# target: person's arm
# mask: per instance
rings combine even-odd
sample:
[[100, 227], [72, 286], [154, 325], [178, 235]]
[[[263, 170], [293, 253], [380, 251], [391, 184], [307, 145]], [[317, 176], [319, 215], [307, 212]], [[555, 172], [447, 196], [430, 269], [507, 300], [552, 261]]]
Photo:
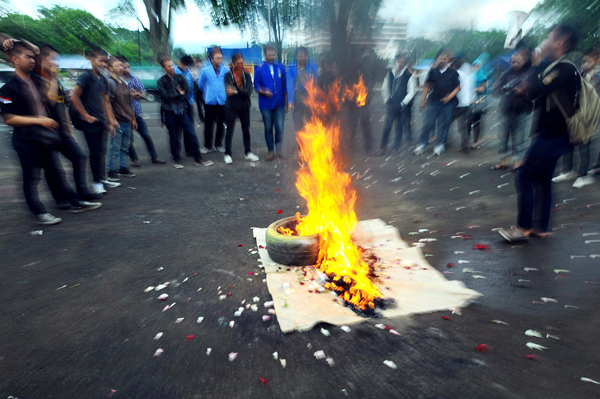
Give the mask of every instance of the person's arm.
[[190, 88], [186, 78], [182, 75], [180, 75], [181, 77], [179, 80], [179, 85], [180, 85], [184, 92], [184, 96], [187, 100], [189, 98], [190, 94], [192, 94], [191, 88]]
[[298, 75], [294, 76], [291, 72], [291, 67], [286, 77], [286, 85], [288, 93], [287, 94], [288, 101], [287, 103], [289, 111], [293, 110], [294, 102], [294, 94], [297, 76]]
[[403, 107], [407, 106], [413, 99], [416, 94], [417, 86], [417, 82], [415, 77], [411, 75], [411, 76], [408, 81], [407, 88], [407, 94], [401, 103]]
[[427, 82], [422, 93], [421, 109], [424, 109], [426, 106], [427, 102], [427, 98], [430, 91], [433, 85], [431, 82]]
[[287, 80], [285, 67], [282, 65], [281, 64], [282, 75], [283, 75], [281, 79], [282, 79], [282, 84], [284, 96], [284, 108], [287, 103], [288, 99], [287, 88]]
[[390, 73], [386, 73], [381, 89], [381, 93], [382, 99], [384, 104], [388, 102], [391, 96], [391, 93], [389, 89], [389, 85]]
[[206, 91], [205, 88], [207, 77], [206, 69], [204, 69], [201, 74], [198, 80], [198, 88], [204, 92]]
[[487, 80], [483, 82], [474, 90], [478, 93], [480, 93], [480, 94], [485, 92], [487, 87]]
[[83, 93], [84, 88], [78, 84], [74, 89], [71, 98], [71, 102], [84, 121], [90, 124], [92, 124], [98, 121], [98, 119], [88, 114], [86, 110], [81, 101], [81, 96]]
[[538, 75], [544, 72], [544, 66], [539, 66], [537, 70], [532, 73], [526, 87], [525, 92], [528, 99], [532, 101], [543, 95], [549, 94], [558, 89], [571, 79], [573, 79], [576, 72], [573, 67], [568, 64], [560, 64], [555, 67], [552, 70], [547, 76], [539, 78]]
[[170, 92], [168, 89], [164, 79], [160, 78], [157, 83], [160, 94], [163, 99], [167, 101], [171, 101], [179, 99], [183, 96], [182, 95], [179, 91]]
[[460, 90], [460, 85], [459, 85], [450, 93], [441, 100], [443, 104], [445, 104], [452, 100], [458, 93]]
[[39, 125], [47, 129], [53, 130], [57, 130], [59, 126], [58, 122], [50, 118], [42, 116], [37, 117], [17, 115], [13, 114], [3, 113], [2, 115], [5, 124], [10, 126], [17, 127], [27, 127]]
[[30, 47], [35, 55], [39, 55], [40, 51], [38, 47], [30, 42], [26, 40], [22, 39], [17, 39], [13, 38], [9, 35], [4, 33], [0, 33], [0, 39], [2, 42], [2, 48], [6, 51], [7, 51], [13, 48], [15, 42], [22, 42]]
[[105, 113], [106, 113], [108, 121], [109, 134], [111, 138], [115, 136], [115, 129], [119, 129], [119, 124], [114, 115], [110, 101], [110, 96], [106, 92], [103, 96], [104, 100]]

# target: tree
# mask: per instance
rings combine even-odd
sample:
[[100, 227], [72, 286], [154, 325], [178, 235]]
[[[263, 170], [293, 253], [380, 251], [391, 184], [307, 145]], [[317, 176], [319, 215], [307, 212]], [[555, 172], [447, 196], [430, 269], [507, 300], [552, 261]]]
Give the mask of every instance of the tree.
[[138, 16], [137, 2], [134, 0], [121, 0], [120, 4], [109, 12], [109, 15], [117, 21], [125, 19], [134, 19], [138, 21], [144, 30], [153, 52], [155, 61], [159, 62], [162, 57], [171, 55], [173, 44], [170, 36], [174, 18], [174, 13], [179, 10], [184, 10], [186, 6], [185, 0], [169, 0], [165, 1], [159, 0], [143, 0], [149, 22], [148, 26], [144, 25]]

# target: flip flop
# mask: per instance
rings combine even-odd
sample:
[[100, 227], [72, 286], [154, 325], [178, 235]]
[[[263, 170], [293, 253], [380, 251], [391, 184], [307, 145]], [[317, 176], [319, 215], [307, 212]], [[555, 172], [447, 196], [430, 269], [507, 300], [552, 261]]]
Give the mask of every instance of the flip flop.
[[507, 166], [502, 164], [498, 164], [491, 167], [490, 166], [490, 170], [494, 171], [497, 170], [503, 170], [507, 169]]

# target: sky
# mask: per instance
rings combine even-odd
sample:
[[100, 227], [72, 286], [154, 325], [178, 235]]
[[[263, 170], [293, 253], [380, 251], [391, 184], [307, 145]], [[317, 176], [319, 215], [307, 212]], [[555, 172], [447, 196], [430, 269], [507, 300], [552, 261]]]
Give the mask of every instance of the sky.
[[[508, 25], [505, 15], [508, 11], [515, 10], [529, 12], [539, 0], [419, 0], [415, 1], [383, 0], [379, 15], [382, 18], [410, 19], [409, 36], [422, 36], [433, 38], [438, 34], [452, 28], [474, 28], [480, 30], [497, 29], [506, 30]], [[173, 34], [174, 46], [182, 47], [189, 53], [201, 52], [206, 46], [217, 44], [227, 47], [245, 47], [250, 34], [243, 35], [235, 28], [220, 29], [213, 26], [207, 11], [198, 9], [193, 0], [188, 0], [189, 5], [186, 11], [181, 12], [176, 16]], [[109, 10], [118, 4], [119, 0], [86, 1], [78, 0], [12, 0], [13, 7], [28, 15], [35, 16], [37, 8], [42, 5], [49, 7], [54, 4], [75, 8], [85, 9], [103, 21], [110, 23], [106, 15]], [[147, 21], [146, 15], [142, 0], [137, 0], [142, 21]], [[267, 40], [267, 30], [262, 30], [261, 40]], [[136, 23], [131, 23], [127, 28], [136, 29]], [[525, 31], [531, 23], [531, 19], [524, 26]]]

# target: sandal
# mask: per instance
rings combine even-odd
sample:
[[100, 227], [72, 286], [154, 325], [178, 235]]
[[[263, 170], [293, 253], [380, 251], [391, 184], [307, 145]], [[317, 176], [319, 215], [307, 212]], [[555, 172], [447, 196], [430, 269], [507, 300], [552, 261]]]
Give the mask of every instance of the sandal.
[[512, 243], [519, 242], [527, 241], [528, 240], [528, 236], [524, 234], [521, 230], [514, 226], [509, 229], [502, 229], [498, 230], [498, 233], [506, 240]]
[[491, 167], [490, 170], [494, 171], [495, 170], [503, 170], [507, 169], [507, 168], [506, 164], [498, 164], [496, 165]]

